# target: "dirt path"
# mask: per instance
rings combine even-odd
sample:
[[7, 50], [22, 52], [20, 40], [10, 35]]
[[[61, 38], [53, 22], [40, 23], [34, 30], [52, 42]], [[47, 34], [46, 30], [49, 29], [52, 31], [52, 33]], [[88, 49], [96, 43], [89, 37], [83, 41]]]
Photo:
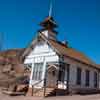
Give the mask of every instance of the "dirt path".
[[90, 95], [82, 96], [78, 95], [68, 96], [59, 96], [55, 97], [43, 98], [39, 97], [25, 96], [15, 96], [13, 97], [5, 95], [0, 92], [0, 100], [100, 100], [100, 94], [94, 95]]

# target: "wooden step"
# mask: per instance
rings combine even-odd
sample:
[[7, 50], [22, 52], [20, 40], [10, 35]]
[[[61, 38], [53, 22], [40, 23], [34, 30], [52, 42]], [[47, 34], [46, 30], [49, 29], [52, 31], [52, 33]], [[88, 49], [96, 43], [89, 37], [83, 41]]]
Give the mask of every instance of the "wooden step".
[[[34, 89], [34, 93], [33, 96], [44, 96], [44, 89], [39, 89], [41, 90], [37, 89]], [[55, 89], [53, 88], [46, 88], [45, 96], [51, 95], [55, 94], [53, 93]]]

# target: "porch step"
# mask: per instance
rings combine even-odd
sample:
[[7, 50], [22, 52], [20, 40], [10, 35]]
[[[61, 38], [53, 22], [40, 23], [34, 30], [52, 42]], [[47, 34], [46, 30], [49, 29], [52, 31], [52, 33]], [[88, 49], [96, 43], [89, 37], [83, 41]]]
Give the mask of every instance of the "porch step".
[[[59, 96], [63, 95], [67, 95], [67, 91], [63, 89], [59, 89], [51, 88], [46, 88], [45, 97], [54, 96], [58, 95]], [[41, 89], [34, 89], [34, 93], [33, 96], [42, 96], [43, 98], [44, 94], [44, 89], [43, 88]]]
[[[46, 95], [46, 97], [55, 95], [55, 93], [56, 93], [54, 88], [46, 88], [45, 97]], [[41, 89], [34, 89], [34, 93], [33, 96], [44, 96], [44, 89], [43, 88]]]

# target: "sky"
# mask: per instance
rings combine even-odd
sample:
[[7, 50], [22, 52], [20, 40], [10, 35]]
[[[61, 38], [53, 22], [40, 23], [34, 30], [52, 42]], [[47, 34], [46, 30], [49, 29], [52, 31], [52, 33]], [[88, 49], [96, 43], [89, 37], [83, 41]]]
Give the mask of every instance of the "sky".
[[[69, 42], [69, 46], [72, 47], [77, 50], [81, 51], [98, 64], [100, 64], [100, 0], [53, 0], [53, 10], [52, 15], [56, 21], [59, 27], [56, 29], [59, 33], [58, 35], [58, 39], [61, 41], [66, 40]], [[4, 35], [0, 38], [2, 38], [3, 45], [2, 49], [4, 50], [14, 48], [26, 48], [32, 40], [36, 35], [38, 30], [42, 28], [39, 25], [39, 23], [45, 19], [48, 15], [49, 10], [50, 0], [0, 0], [0, 32]]]

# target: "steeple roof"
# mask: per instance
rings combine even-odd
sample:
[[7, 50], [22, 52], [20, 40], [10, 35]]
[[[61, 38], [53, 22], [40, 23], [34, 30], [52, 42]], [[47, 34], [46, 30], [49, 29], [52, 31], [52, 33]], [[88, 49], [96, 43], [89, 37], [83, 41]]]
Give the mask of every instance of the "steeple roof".
[[55, 21], [52, 16], [48, 16], [44, 21], [39, 24], [45, 28], [56, 28], [57, 26], [56, 22]]

